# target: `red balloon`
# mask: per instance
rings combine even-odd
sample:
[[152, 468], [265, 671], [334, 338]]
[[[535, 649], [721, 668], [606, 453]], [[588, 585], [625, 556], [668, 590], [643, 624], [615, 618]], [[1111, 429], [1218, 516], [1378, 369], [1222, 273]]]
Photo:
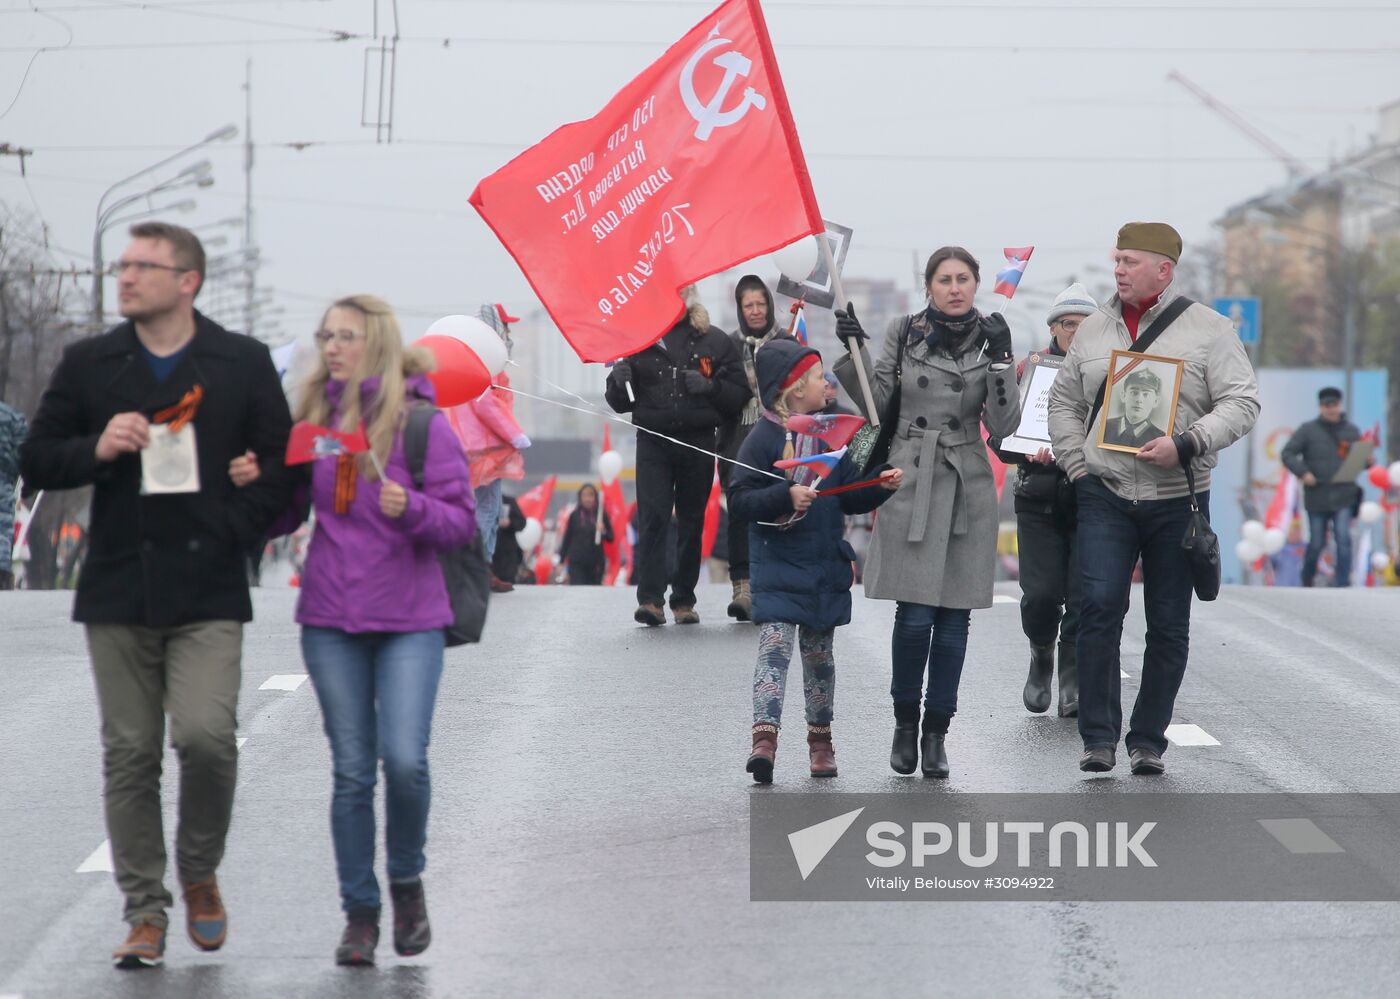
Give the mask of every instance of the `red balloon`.
[[547, 585], [551, 583], [551, 578], [554, 571], [554, 565], [551, 557], [546, 554], [542, 554], [537, 558], [535, 569], [537, 584], [542, 585]]
[[449, 407], [466, 403], [478, 398], [490, 388], [491, 376], [474, 351], [459, 340], [445, 335], [429, 335], [414, 341], [411, 346], [425, 348], [435, 357], [437, 368], [427, 375], [436, 392], [438, 407]]
[[1388, 490], [1392, 486], [1387, 466], [1382, 465], [1372, 466], [1368, 474], [1368, 477], [1371, 483], [1382, 490]]

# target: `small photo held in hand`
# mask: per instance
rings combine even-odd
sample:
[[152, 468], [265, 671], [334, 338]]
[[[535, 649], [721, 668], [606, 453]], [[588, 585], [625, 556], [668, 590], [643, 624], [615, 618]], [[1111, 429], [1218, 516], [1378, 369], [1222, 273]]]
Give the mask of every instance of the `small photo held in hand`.
[[1110, 357], [1103, 417], [1098, 443], [1101, 448], [1133, 453], [1140, 451], [1149, 441], [1172, 434], [1184, 364], [1180, 359], [1114, 349]]

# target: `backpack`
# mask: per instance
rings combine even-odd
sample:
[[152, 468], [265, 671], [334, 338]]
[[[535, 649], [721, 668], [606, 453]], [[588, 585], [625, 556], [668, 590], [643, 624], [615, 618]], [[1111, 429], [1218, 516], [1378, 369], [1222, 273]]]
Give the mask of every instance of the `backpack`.
[[[453, 615], [453, 623], [444, 630], [446, 647], [479, 642], [483, 631], [489, 602], [491, 573], [480, 532], [478, 529], [467, 545], [438, 553]], [[422, 491], [429, 425], [437, 410], [432, 404], [421, 403], [410, 408], [403, 432], [404, 453], [415, 486]]]

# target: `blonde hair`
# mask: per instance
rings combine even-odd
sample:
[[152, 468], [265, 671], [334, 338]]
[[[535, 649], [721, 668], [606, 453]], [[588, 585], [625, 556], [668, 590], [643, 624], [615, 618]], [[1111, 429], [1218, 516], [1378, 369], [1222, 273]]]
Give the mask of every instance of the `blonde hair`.
[[[404, 349], [400, 328], [389, 304], [378, 296], [359, 294], [339, 299], [329, 306], [322, 320], [323, 327], [331, 310], [337, 308], [354, 309], [366, 319], [365, 350], [359, 368], [350, 375], [344, 390], [338, 429], [344, 432], [354, 432], [363, 420], [372, 451], [382, 465], [387, 464], [390, 452], [406, 413], [405, 396], [406, 378], [434, 370], [436, 366], [433, 356], [424, 348]], [[294, 419], [328, 427], [333, 415], [331, 402], [326, 390], [330, 373], [323, 354], [301, 387]], [[380, 384], [366, 410], [362, 405], [360, 387], [364, 378], [379, 376]], [[372, 481], [379, 478], [369, 454], [361, 454], [358, 459], [360, 473]]]
[[774, 404], [773, 411], [785, 424], [791, 413], [790, 405], [791, 397], [809, 381], [821, 368], [819, 360], [806, 371], [791, 385], [780, 392]]

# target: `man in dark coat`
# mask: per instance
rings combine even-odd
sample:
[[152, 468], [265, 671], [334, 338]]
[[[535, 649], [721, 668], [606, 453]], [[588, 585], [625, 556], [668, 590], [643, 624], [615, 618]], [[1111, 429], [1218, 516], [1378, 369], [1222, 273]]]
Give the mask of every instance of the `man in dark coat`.
[[[231, 816], [237, 765], [235, 736], [243, 624], [252, 618], [244, 559], [290, 498], [284, 459], [291, 417], [267, 346], [230, 333], [195, 311], [193, 304], [204, 278], [204, 250], [192, 232], [152, 221], [131, 227], [132, 240], [115, 267], [123, 324], [68, 347], [43, 397], [20, 456], [24, 476], [35, 488], [70, 489], [92, 484], [91, 547], [77, 587], [73, 618], [85, 625], [102, 720], [105, 813], [117, 883], [124, 894], [129, 936], [112, 957], [118, 967], [139, 968], [162, 963], [170, 895], [164, 885], [166, 860], [159, 789], [166, 713], [181, 769], [176, 868], [187, 906], [187, 930], [199, 949], [216, 950], [224, 943], [226, 917], [215, 877]], [[231, 460], [254, 452], [262, 472], [258, 481], [236, 490], [228, 474]]]
[[[631, 412], [638, 431], [636, 457], [638, 540], [635, 558], [639, 605], [633, 619], [650, 627], [665, 624], [664, 603], [668, 580], [671, 588], [670, 605], [676, 624], [698, 624], [695, 590], [700, 570], [704, 511], [713, 483], [719, 426], [738, 414], [750, 395], [740, 362], [728, 335], [710, 325], [708, 313], [695, 299], [693, 285], [681, 293], [688, 303], [687, 313], [657, 343], [613, 365], [606, 381], [605, 398], [617, 413]], [[670, 577], [666, 570], [666, 534], [673, 508], [677, 519], [676, 570]]]
[[1302, 586], [1313, 587], [1318, 562], [1330, 526], [1336, 545], [1335, 586], [1350, 586], [1352, 553], [1351, 522], [1361, 491], [1355, 483], [1333, 481], [1354, 444], [1362, 437], [1359, 428], [1347, 420], [1342, 409], [1342, 391], [1328, 386], [1318, 393], [1319, 417], [1300, 426], [1281, 452], [1281, 462], [1303, 481], [1303, 500], [1309, 523], [1309, 539], [1302, 569]]

